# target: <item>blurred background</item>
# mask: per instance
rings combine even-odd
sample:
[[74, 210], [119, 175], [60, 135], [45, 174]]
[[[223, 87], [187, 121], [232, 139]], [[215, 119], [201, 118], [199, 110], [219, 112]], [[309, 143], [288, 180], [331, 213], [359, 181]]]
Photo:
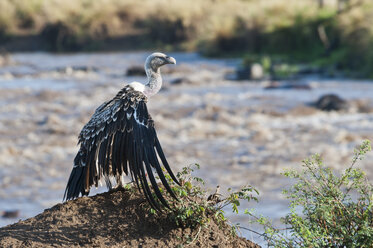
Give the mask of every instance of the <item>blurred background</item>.
[[[202, 168], [196, 173], [205, 180], [212, 193], [218, 184], [224, 189], [251, 184], [260, 191], [260, 203], [242, 206], [257, 209], [259, 213], [277, 220], [288, 211], [288, 202], [280, 192], [291, 183], [281, 175], [285, 168], [299, 168], [302, 160], [315, 153], [321, 154], [326, 164], [340, 172], [349, 166], [354, 148], [365, 139], [373, 140], [373, 2], [369, 0], [147, 0], [140, 1], [116, 0], [0, 0], [0, 200], [1, 226], [32, 216], [62, 201], [63, 193], [77, 149], [77, 136], [96, 108], [104, 101], [113, 97], [120, 88], [132, 81], [146, 82], [143, 66], [145, 58], [154, 51], [161, 51], [176, 58], [178, 65], [163, 67], [164, 86], [161, 92], [149, 101], [148, 106], [155, 121], [161, 143], [172, 166], [176, 171], [192, 163], [199, 163]], [[372, 155], [358, 165], [373, 179]], [[242, 226], [248, 225], [245, 216], [231, 216], [233, 222], [240, 222]], [[246, 232], [245, 236], [259, 243], [258, 238]], [[91, 193], [106, 190], [101, 187]]]

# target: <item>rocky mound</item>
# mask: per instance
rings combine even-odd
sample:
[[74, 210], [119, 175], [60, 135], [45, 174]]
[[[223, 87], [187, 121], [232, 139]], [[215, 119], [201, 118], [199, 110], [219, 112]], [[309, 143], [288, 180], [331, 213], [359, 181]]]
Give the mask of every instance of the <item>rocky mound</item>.
[[144, 211], [145, 199], [139, 194], [124, 190], [118, 190], [89, 197], [85, 197], [59, 204], [32, 218], [4, 227], [0, 229], [0, 247], [178, 247], [186, 246], [191, 247], [260, 247], [245, 239], [231, 235], [229, 226], [223, 230], [219, 228], [217, 224], [212, 221], [207, 228], [192, 230], [188, 228], [179, 228], [165, 218], [157, 219]]

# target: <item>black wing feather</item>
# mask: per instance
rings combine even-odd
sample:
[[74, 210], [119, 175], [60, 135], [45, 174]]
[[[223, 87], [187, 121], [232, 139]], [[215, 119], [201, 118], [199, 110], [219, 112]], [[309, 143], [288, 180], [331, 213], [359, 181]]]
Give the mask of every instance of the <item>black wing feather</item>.
[[[143, 93], [136, 91], [130, 86], [126, 86], [111, 100], [106, 102], [97, 108], [91, 119], [84, 127], [79, 136], [80, 149], [74, 160], [74, 167], [71, 173], [65, 192], [64, 199], [68, 200], [76, 198], [82, 195], [88, 195], [92, 185], [97, 185], [100, 180], [104, 177], [108, 187], [111, 188], [110, 176], [114, 176], [118, 181], [123, 173], [130, 174], [136, 185], [143, 193], [150, 204], [154, 209], [161, 210], [160, 205], [153, 195], [153, 191], [156, 197], [163, 206], [169, 207], [159, 188], [152, 169], [154, 168], [166, 190], [169, 192], [172, 197], [177, 198], [167, 181], [163, 173], [160, 161], [174, 181], [179, 184], [170, 167], [166, 159], [155, 131], [154, 127], [154, 123], [148, 112], [146, 105], [147, 98]], [[150, 189], [148, 179], [149, 181], [153, 190]]]

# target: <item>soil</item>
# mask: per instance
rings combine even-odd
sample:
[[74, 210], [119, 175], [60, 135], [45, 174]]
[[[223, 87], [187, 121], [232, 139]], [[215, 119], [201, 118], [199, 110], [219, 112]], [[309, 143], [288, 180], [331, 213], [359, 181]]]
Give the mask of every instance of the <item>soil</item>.
[[145, 199], [140, 194], [121, 189], [89, 197], [83, 197], [57, 205], [32, 218], [4, 227], [0, 229], [0, 247], [254, 247], [259, 246], [241, 237], [232, 236], [228, 225], [222, 229], [212, 221], [207, 228], [195, 229], [177, 227], [174, 223], [170, 223], [166, 218], [160, 219], [147, 214], [144, 210]]

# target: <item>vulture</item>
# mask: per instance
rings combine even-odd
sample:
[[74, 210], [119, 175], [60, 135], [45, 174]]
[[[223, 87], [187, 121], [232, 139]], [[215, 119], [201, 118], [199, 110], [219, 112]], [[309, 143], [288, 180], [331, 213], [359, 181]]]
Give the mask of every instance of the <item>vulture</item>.
[[156, 133], [153, 120], [149, 114], [146, 103], [148, 99], [159, 91], [162, 85], [162, 78], [160, 72], [160, 67], [167, 64], [177, 64], [175, 59], [162, 53], [152, 53], [145, 61], [145, 70], [147, 77], [147, 83], [132, 82], [121, 89], [113, 99], [105, 102], [97, 108], [89, 121], [80, 132], [79, 139], [80, 148], [74, 160], [74, 164], [65, 191], [63, 200], [75, 199], [80, 196], [88, 195], [92, 185], [98, 186], [99, 180], [104, 179], [108, 188], [112, 188], [111, 178], [115, 180], [117, 185], [122, 185], [121, 181], [123, 174], [131, 176], [137, 187], [145, 196], [150, 205], [157, 210], [162, 206], [169, 207], [157, 183], [155, 171], [164, 187], [171, 196], [177, 199], [165, 177], [163, 171], [167, 171], [173, 181], [180, 185], [172, 171], [167, 161]]

